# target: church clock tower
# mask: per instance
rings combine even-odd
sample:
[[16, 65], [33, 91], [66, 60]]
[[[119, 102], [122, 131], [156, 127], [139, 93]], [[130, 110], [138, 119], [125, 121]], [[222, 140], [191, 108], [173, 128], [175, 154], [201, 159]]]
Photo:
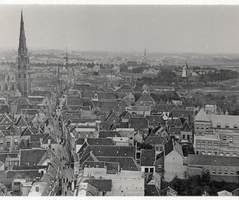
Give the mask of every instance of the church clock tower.
[[30, 82], [29, 71], [30, 67], [29, 62], [29, 58], [27, 55], [27, 51], [25, 34], [23, 16], [22, 11], [21, 13], [20, 31], [19, 44], [18, 53], [17, 62], [16, 79], [18, 83], [18, 88], [20, 92], [22, 97], [26, 97], [27, 98], [30, 93]]

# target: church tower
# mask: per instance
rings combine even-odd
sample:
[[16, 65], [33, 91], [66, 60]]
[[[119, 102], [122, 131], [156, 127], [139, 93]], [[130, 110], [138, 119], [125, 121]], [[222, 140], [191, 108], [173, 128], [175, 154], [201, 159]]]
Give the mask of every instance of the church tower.
[[17, 62], [16, 79], [18, 83], [18, 88], [20, 92], [22, 97], [26, 97], [27, 98], [30, 93], [30, 82], [29, 71], [30, 67], [29, 62], [29, 58], [27, 55], [27, 51], [25, 34], [23, 16], [22, 12], [21, 10], [21, 14], [20, 31], [19, 44], [18, 53]]

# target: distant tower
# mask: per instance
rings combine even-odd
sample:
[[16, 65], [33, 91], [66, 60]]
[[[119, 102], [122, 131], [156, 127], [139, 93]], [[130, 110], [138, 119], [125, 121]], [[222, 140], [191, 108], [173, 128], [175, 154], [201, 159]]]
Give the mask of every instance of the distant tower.
[[29, 71], [30, 67], [29, 62], [29, 58], [27, 55], [27, 51], [25, 34], [23, 16], [22, 12], [21, 10], [21, 14], [20, 31], [19, 44], [18, 53], [17, 62], [16, 79], [18, 83], [18, 88], [22, 96], [27, 98], [30, 93], [30, 82]]
[[66, 56], [64, 57], [65, 61], [65, 66], [68, 71], [68, 80], [70, 83], [74, 82], [74, 71], [73, 67], [70, 67], [68, 61], [68, 56], [67, 47], [66, 50]]

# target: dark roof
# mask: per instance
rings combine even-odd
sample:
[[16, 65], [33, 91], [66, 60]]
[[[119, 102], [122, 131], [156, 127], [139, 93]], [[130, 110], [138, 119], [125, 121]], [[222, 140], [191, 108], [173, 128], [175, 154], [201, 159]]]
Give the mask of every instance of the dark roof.
[[68, 97], [67, 100], [67, 105], [83, 105], [83, 103], [81, 102], [79, 97]]
[[122, 137], [118, 131], [114, 131], [111, 130], [107, 131], [100, 131], [99, 134], [99, 138], [115, 137]]
[[119, 113], [123, 112], [122, 111], [122, 110], [118, 105], [114, 105], [108, 106], [109, 105], [104, 105], [100, 108], [99, 112], [102, 113], [108, 113], [112, 110], [114, 110], [114, 112]]
[[157, 126], [160, 124], [158, 123], [163, 124], [163, 120], [161, 116], [159, 115], [148, 115], [150, 116], [146, 116], [146, 117], [149, 122], [149, 124], [151, 124], [153, 126]]
[[28, 136], [33, 134], [31, 130], [30, 131], [29, 127], [27, 127], [22, 131], [21, 136]]
[[30, 143], [29, 139], [22, 139], [19, 143], [18, 145], [19, 149], [31, 149], [32, 147], [31, 143]]
[[21, 115], [18, 119], [15, 125], [18, 126], [28, 126], [27, 122], [23, 116]]
[[168, 112], [168, 110], [169, 110], [167, 105], [165, 104], [157, 104], [155, 108], [153, 109], [160, 112]]
[[57, 139], [55, 135], [53, 135], [47, 134], [43, 139], [42, 143], [45, 144], [49, 143], [48, 142], [48, 140], [51, 140], [51, 144], [57, 144]]
[[13, 170], [29, 170], [44, 169], [48, 167], [49, 166], [18, 166], [14, 165], [12, 169]]
[[156, 185], [146, 185], [145, 196], [160, 196], [158, 191], [155, 186]]
[[130, 120], [130, 128], [135, 128], [133, 129], [138, 130], [147, 129], [149, 127], [149, 123], [147, 119], [144, 117], [132, 117]]
[[134, 159], [135, 158], [129, 157], [121, 157], [115, 156], [117, 157], [110, 156], [112, 157], [108, 156], [97, 156], [97, 159], [101, 161], [104, 161], [108, 163], [112, 162], [115, 163], [119, 163], [119, 165], [120, 169], [124, 170], [135, 171], [139, 171], [139, 168], [138, 168], [136, 163]]
[[146, 144], [165, 144], [167, 141], [165, 137], [155, 136], [148, 136], [145, 141]]
[[48, 150], [42, 149], [30, 149], [24, 150], [26, 149], [21, 149], [20, 152], [20, 166], [33, 166], [38, 164], [44, 155], [47, 151]]
[[188, 118], [190, 115], [191, 120], [194, 113], [192, 110], [188, 110], [183, 108], [174, 108], [171, 112], [172, 116], [175, 117], [184, 117]]
[[184, 122], [183, 127], [182, 125], [181, 131], [186, 131], [191, 132], [191, 128], [187, 122]]
[[170, 140], [165, 144], [165, 156], [169, 154], [169, 153], [173, 151], [173, 143], [172, 139], [168, 139]]
[[85, 140], [84, 138], [78, 138], [75, 142], [75, 144], [81, 145], [84, 144]]
[[115, 145], [113, 141], [111, 140], [113, 139], [107, 138], [94, 138], [96, 139], [91, 138], [87, 138], [87, 143], [90, 145]]
[[141, 153], [140, 162], [141, 166], [153, 166], [155, 161], [155, 150], [153, 149], [141, 149]]
[[43, 174], [39, 173], [39, 169], [34, 169], [36, 170], [11, 170], [10, 172], [10, 169], [7, 173], [7, 178], [24, 178], [28, 177], [32, 179], [37, 178], [35, 177], [40, 177], [41, 179], [42, 175]]
[[89, 180], [85, 180], [84, 182], [89, 183], [93, 186], [97, 188], [99, 192], [100, 191], [111, 191], [112, 187], [112, 180], [102, 179], [87, 179]]
[[46, 91], [40, 90], [42, 91], [33, 91], [31, 94], [31, 96], [51, 96], [51, 91]]
[[16, 153], [1, 152], [0, 153], [0, 162], [1, 160], [4, 164], [7, 157], [16, 158], [18, 157], [18, 154]]
[[218, 156], [210, 155], [212, 156], [206, 155], [202, 155], [188, 154], [188, 164], [189, 166], [196, 165], [203, 166], [203, 165], [220, 166], [238, 166], [239, 164], [239, 157], [226, 157]]
[[82, 157], [90, 152], [91, 152], [96, 156], [114, 156], [131, 157], [135, 158], [135, 147], [131, 146], [122, 146], [104, 145], [89, 145], [85, 150], [82, 156]]

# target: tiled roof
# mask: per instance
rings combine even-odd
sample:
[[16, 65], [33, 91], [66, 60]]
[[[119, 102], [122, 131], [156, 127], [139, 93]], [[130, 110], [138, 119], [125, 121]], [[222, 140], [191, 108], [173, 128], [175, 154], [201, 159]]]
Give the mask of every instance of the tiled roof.
[[226, 157], [218, 156], [210, 155], [212, 156], [206, 155], [202, 155], [188, 154], [188, 165], [191, 166], [203, 166], [207, 165], [214, 166], [239, 166], [239, 157]]
[[51, 144], [57, 144], [57, 139], [55, 135], [51, 134], [52, 135], [48, 134], [43, 138], [43, 142], [41, 143], [46, 144], [48, 143], [48, 139], [50, 139], [51, 140]]
[[16, 153], [1, 152], [0, 153], [0, 162], [1, 160], [4, 164], [7, 157], [16, 158], [18, 157], [18, 154]]
[[40, 177], [41, 179], [42, 176], [38, 169], [33, 170], [33, 169], [29, 170], [9, 170], [7, 173], [7, 178], [25, 178], [27, 177], [33, 180], [34, 179], [37, 177]]
[[25, 166], [38, 165], [38, 164], [44, 155], [47, 151], [48, 150], [42, 149], [29, 149], [25, 150], [24, 149], [20, 150], [20, 166], [24, 166], [25, 164]]
[[163, 123], [163, 120], [161, 116], [159, 115], [150, 115], [145, 117], [147, 118], [147, 119], [152, 126], [158, 126], [158, 125]]
[[129, 107], [128, 110], [133, 111], [151, 111], [151, 107], [149, 106], [131, 106], [133, 107]]
[[229, 115], [208, 115], [208, 117], [211, 121], [213, 129], [214, 128], [218, 126], [220, 123], [220, 127], [223, 128], [234, 128], [234, 127], [236, 124], [238, 128], [239, 126], [239, 116]]
[[182, 108], [174, 108], [171, 112], [172, 116], [175, 117], [182, 117], [189, 118], [190, 115], [191, 120], [192, 118], [194, 114], [195, 113], [191, 110], [189, 110]]
[[30, 142], [29, 143], [29, 139], [22, 139], [19, 143], [18, 145], [19, 149], [31, 149], [32, 146]]
[[169, 153], [173, 151], [174, 147], [173, 148], [173, 143], [172, 139], [168, 139], [170, 140], [165, 144], [165, 156], [169, 154]]
[[99, 156], [114, 156], [119, 157], [117, 156], [127, 157], [131, 157], [135, 158], [135, 147], [131, 146], [123, 146], [105, 145], [91, 145], [87, 147], [82, 156], [82, 157], [90, 152], [92, 152], [96, 157]]
[[78, 138], [75, 142], [75, 144], [80, 145], [84, 144], [85, 140], [84, 138]]
[[27, 121], [24, 119], [26, 118], [21, 115], [18, 119], [16, 123], [14, 124], [17, 126], [28, 126]]
[[33, 91], [31, 94], [31, 96], [51, 96], [51, 91], [46, 91], [40, 90], [42, 91]]
[[155, 108], [153, 108], [157, 111], [164, 112], [168, 112], [168, 106], [165, 104], [157, 104]]
[[138, 171], [140, 170], [134, 159], [135, 158], [130, 157], [126, 157], [112, 156], [97, 156], [97, 159], [100, 161], [104, 161], [108, 163], [108, 162], [119, 163], [119, 165], [120, 169], [125, 170], [134, 171]]
[[153, 166], [155, 161], [155, 150], [153, 149], [141, 149], [140, 165], [143, 166]]
[[98, 138], [92, 139], [94, 138], [88, 138], [87, 141], [88, 144], [91, 145], [115, 145], [112, 139], [108, 138]]
[[195, 123], [197, 121], [210, 122], [210, 120], [204, 110], [205, 109], [201, 109], [197, 114], [194, 119]]
[[164, 144], [168, 141], [164, 138], [166, 137], [154, 136], [148, 136], [145, 141], [146, 144]]
[[22, 131], [21, 136], [28, 136], [33, 134], [29, 127], [27, 127]]
[[101, 92], [95, 94], [98, 94], [98, 99], [100, 99], [105, 100], [103, 99], [107, 100], [112, 99], [116, 99], [116, 97], [115, 93]]
[[115, 137], [122, 137], [118, 131], [114, 131], [111, 130], [107, 131], [100, 131], [99, 134], [99, 138]]
[[155, 105], [155, 102], [153, 98], [152, 98], [148, 92], [143, 92], [141, 97], [139, 98], [135, 104], [136, 105]]
[[101, 107], [99, 111], [101, 113], [108, 113], [112, 110], [114, 110], [114, 112], [119, 113], [123, 112], [122, 111], [122, 109], [117, 105], [111, 106], [105, 105]]
[[102, 179], [90, 179], [83, 181], [89, 183], [93, 186], [99, 190], [97, 191], [103, 191], [107, 192], [111, 191], [112, 187], [112, 180]]
[[144, 117], [132, 117], [130, 120], [130, 128], [135, 128], [133, 129], [138, 130], [147, 129], [149, 127], [149, 123], [147, 119]]

